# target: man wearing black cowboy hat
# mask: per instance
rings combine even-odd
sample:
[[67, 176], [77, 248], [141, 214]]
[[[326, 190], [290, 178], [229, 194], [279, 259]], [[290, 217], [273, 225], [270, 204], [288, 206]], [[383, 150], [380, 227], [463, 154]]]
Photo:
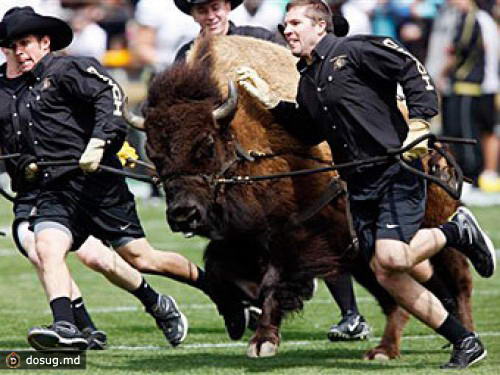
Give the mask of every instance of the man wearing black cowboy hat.
[[[141, 274], [118, 255], [94, 237], [90, 236], [85, 242], [75, 253], [78, 259], [85, 265], [95, 271], [99, 272], [115, 285], [129, 292], [140, 300], [147, 309], [156, 302], [158, 295], [151, 287], [154, 298], [149, 298], [145, 292], [145, 280]], [[12, 227], [12, 233], [15, 244], [20, 253], [31, 261], [39, 274], [41, 270], [40, 261], [35, 249], [35, 235], [28, 225], [36, 210], [36, 198], [39, 193], [35, 190], [18, 192], [14, 204], [14, 213], [15, 217]], [[81, 331], [88, 342], [88, 349], [101, 350], [107, 348], [107, 335], [96, 328], [87, 310], [80, 289], [72, 278], [71, 283], [71, 305], [77, 328]], [[5, 78], [12, 79], [19, 77], [21, 73], [12, 50], [2, 46], [2, 52], [6, 55]], [[40, 345], [37, 349], [46, 349]], [[12, 167], [8, 171], [12, 173]]]
[[[123, 168], [116, 154], [122, 145], [126, 130], [121, 111], [123, 92], [95, 59], [82, 57], [55, 56], [52, 52], [66, 47], [72, 41], [72, 31], [66, 23], [56, 18], [37, 15], [31, 7], [15, 7], [8, 11], [0, 23], [0, 46], [11, 49], [21, 75], [8, 79], [4, 66], [0, 72], [0, 145], [5, 152], [22, 154], [11, 168], [13, 184], [20, 195], [39, 190], [33, 203], [38, 210], [32, 222], [36, 238], [36, 251], [40, 260], [42, 282], [53, 312], [54, 324], [48, 327], [35, 327], [29, 332], [28, 339], [35, 348], [47, 350], [61, 348], [81, 350], [87, 348], [87, 342], [75, 325], [70, 303], [70, 274], [65, 262], [65, 256], [69, 250], [77, 250], [90, 234], [110, 244], [126, 261], [142, 271], [173, 277], [200, 289], [205, 290], [203, 272], [180, 254], [154, 250], [147, 241], [136, 213], [135, 204], [124, 178], [98, 171], [101, 162], [118, 169]], [[143, 279], [139, 288], [131, 292], [142, 301], [171, 345], [176, 346], [183, 341], [187, 333], [187, 320], [177, 307], [173, 297], [159, 295]], [[40, 167], [36, 163], [63, 161], [63, 165]]]
[[[408, 145], [429, 131], [428, 120], [437, 113], [437, 97], [433, 83], [424, 66], [404, 48], [390, 38], [369, 36], [338, 38], [331, 33], [334, 29], [328, 7], [320, 0], [292, 0], [287, 6], [284, 34], [293, 54], [300, 58], [297, 67], [301, 75], [295, 104], [282, 101], [270, 91], [267, 83], [248, 67], [239, 71], [239, 85], [272, 112], [275, 119], [304, 141], [314, 145], [326, 139], [337, 164], [386, 154], [387, 150]], [[453, 344], [451, 359], [441, 368], [454, 369], [465, 368], [485, 358], [486, 351], [477, 334], [466, 329], [452, 314], [448, 313], [436, 296], [413, 278], [411, 273], [414, 267], [448, 246], [458, 249], [469, 258], [481, 277], [491, 277], [495, 268], [495, 254], [492, 242], [479, 226], [471, 212], [461, 206], [450, 220], [438, 228], [420, 229], [425, 210], [426, 196], [425, 180], [401, 167], [399, 163], [391, 162], [339, 171], [340, 175], [347, 183], [352, 218], [361, 249], [381, 285], [388, 291], [401, 306]], [[419, 157], [427, 152], [427, 144], [422, 141], [401, 155], [416, 168], [423, 169]], [[397, 106], [396, 96], [398, 82], [402, 87], [407, 99], [410, 120], [407, 124]]]
[[[191, 16], [200, 26], [200, 35], [241, 35], [254, 37], [260, 39], [266, 40], [283, 45], [285, 44], [284, 40], [278, 35], [262, 27], [246, 26], [237, 26], [229, 20], [229, 16], [230, 12], [241, 4], [244, 0], [174, 0], [177, 7], [183, 12]], [[184, 60], [187, 52], [195, 41], [191, 41], [183, 45], [176, 54], [175, 60], [176, 62]]]

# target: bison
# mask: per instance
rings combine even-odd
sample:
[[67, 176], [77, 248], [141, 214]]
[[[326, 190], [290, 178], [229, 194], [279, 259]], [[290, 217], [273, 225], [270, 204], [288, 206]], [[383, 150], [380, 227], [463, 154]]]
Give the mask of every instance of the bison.
[[[331, 156], [325, 144], [313, 147], [305, 146], [275, 123], [271, 115], [232, 84], [236, 69], [242, 65], [252, 67], [270, 84], [273, 91], [283, 98], [293, 100], [298, 80], [294, 59], [286, 48], [263, 41], [237, 35], [197, 40], [185, 63], [176, 65], [159, 75], [149, 89], [144, 126], [147, 134], [147, 152], [156, 168], [166, 194], [168, 223], [173, 231], [203, 236], [211, 240], [204, 255], [211, 296], [222, 313], [245, 300], [263, 308], [255, 333], [250, 340], [247, 353], [250, 357], [275, 355], [280, 342], [280, 326], [285, 315], [302, 309], [304, 300], [311, 297], [313, 280], [317, 276], [332, 284], [341, 270], [347, 270], [376, 297], [387, 319], [383, 337], [379, 345], [365, 354], [365, 359], [398, 357], [402, 330], [409, 317], [377, 282], [373, 274], [354, 246], [346, 212], [346, 199], [341, 182], [333, 172], [243, 184], [225, 183], [236, 176], [266, 175], [327, 166], [331, 163]], [[432, 259], [435, 269], [447, 283], [458, 303], [458, 315], [468, 328], [472, 328], [470, 299], [472, 286], [471, 276], [466, 259], [454, 249], [446, 249]], [[433, 227], [445, 221], [460, 204], [432, 183], [428, 186], [429, 199], [424, 226]], [[297, 218], [319, 198], [329, 185], [336, 192], [330, 201], [310, 217]], [[431, 157], [427, 162], [432, 168], [440, 162]]]

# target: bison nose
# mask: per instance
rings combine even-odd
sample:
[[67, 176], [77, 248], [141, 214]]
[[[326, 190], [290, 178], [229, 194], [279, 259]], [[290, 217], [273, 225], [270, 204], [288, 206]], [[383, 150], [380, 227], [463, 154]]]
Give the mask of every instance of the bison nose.
[[167, 213], [169, 221], [174, 231], [191, 231], [196, 229], [200, 222], [201, 218], [201, 214], [198, 208], [194, 205], [174, 205], [168, 209]]

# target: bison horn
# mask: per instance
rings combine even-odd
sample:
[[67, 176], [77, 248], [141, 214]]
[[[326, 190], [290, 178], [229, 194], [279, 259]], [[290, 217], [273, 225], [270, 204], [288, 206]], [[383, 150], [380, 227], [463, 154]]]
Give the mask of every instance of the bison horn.
[[229, 124], [235, 113], [237, 108], [238, 94], [236, 86], [233, 81], [228, 81], [228, 96], [227, 100], [218, 107], [212, 111], [216, 123], [223, 124]]
[[145, 122], [144, 117], [136, 115], [130, 111], [129, 107], [128, 106], [128, 98], [126, 97], [124, 102], [123, 109], [123, 117], [128, 124], [137, 129], [143, 131], [145, 131], [144, 122]]

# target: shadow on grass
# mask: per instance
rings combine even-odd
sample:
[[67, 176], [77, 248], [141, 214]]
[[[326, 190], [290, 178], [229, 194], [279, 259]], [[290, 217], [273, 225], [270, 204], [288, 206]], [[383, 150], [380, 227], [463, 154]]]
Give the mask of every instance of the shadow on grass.
[[[216, 368], [229, 373], [259, 373], [277, 370], [283, 371], [306, 367], [314, 368], [320, 371], [331, 369], [361, 370], [374, 371], [388, 369], [394, 370], [399, 369], [404, 370], [428, 368], [434, 368], [435, 364], [427, 362], [421, 364], [397, 360], [388, 362], [368, 361], [361, 360], [364, 350], [354, 349], [322, 349], [314, 350], [302, 348], [291, 351], [289, 347], [286, 351], [273, 358], [252, 359], [245, 357], [244, 350], [239, 353], [217, 352], [198, 352], [181, 353], [172, 351], [168, 352], [147, 353], [141, 352], [133, 355], [122, 353], [109, 353], [103, 362], [91, 357], [87, 359], [87, 364], [97, 370], [135, 371], [151, 372], [155, 371], [184, 373], [194, 371], [192, 370], [212, 372]], [[409, 354], [417, 351], [405, 351]]]
[[1, 350], [9, 350], [9, 348], [22, 348], [28, 350], [32, 349], [28, 343], [26, 339], [22, 339], [16, 340], [18, 339], [14, 339], [10, 340], [0, 340], [0, 346]]

